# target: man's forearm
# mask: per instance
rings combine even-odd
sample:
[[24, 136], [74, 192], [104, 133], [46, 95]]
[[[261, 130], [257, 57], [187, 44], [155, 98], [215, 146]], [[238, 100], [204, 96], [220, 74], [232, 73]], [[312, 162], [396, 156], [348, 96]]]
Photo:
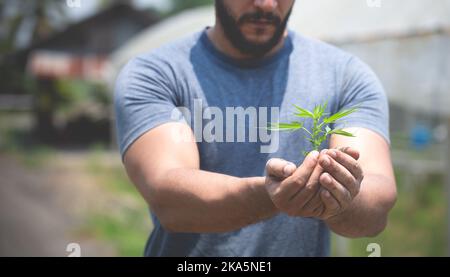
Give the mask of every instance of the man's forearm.
[[396, 192], [389, 188], [396, 187], [388, 183], [393, 181], [381, 175], [373, 175], [367, 174], [362, 182], [360, 192], [349, 207], [342, 213], [325, 221], [331, 230], [340, 235], [353, 238], [362, 237], [372, 237], [377, 235], [384, 230], [387, 223], [387, 216], [389, 211], [394, 205], [396, 198]]
[[264, 177], [240, 178], [193, 169], [174, 169], [167, 172], [158, 187], [149, 201], [152, 209], [156, 214], [164, 227], [173, 232], [223, 232], [232, 231], [269, 218], [276, 214], [276, 210], [265, 188]]

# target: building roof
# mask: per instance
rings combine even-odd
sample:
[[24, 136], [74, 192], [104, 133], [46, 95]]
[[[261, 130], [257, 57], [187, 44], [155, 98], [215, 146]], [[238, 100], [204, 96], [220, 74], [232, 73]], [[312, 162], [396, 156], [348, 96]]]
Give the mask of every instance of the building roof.
[[42, 40], [31, 45], [24, 49], [11, 53], [4, 57], [4, 62], [18, 64], [25, 68], [28, 61], [29, 55], [34, 51], [51, 51], [69, 54], [107, 55], [121, 47], [137, 33], [145, 29], [159, 21], [157, 14], [149, 11], [136, 10], [129, 4], [118, 2], [76, 23], [72, 24]]
[[136, 10], [129, 4], [119, 2], [86, 19], [74, 24], [44, 40], [29, 47], [22, 56], [26, 57], [27, 69], [35, 76], [42, 78], [79, 78], [99, 81], [103, 81], [108, 70], [108, 56], [115, 50], [119, 48], [138, 33], [155, 23], [159, 20], [157, 15], [148, 11]]
[[149, 27], [157, 22], [159, 18], [155, 13], [135, 9], [129, 4], [119, 2], [81, 21], [71, 25], [65, 29], [38, 43], [29, 47], [32, 49], [62, 51], [66, 52], [96, 54], [106, 55], [123, 45], [129, 39], [139, 32]]

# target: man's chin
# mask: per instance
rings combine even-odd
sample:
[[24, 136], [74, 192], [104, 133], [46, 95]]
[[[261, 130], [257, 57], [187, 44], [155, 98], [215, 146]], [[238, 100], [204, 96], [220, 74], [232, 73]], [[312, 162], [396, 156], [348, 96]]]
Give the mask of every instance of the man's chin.
[[264, 28], [253, 27], [255, 28], [246, 28], [242, 30], [241, 31], [241, 32], [247, 41], [257, 44], [263, 44], [268, 42], [272, 39], [275, 34], [275, 29], [263, 27]]
[[259, 57], [263, 56], [272, 50], [275, 46], [273, 42], [272, 43], [273, 37], [250, 36], [245, 36], [246, 45], [246, 51], [242, 52], [250, 55], [255, 57]]
[[264, 45], [268, 43], [272, 40], [273, 36], [274, 35], [269, 36], [263, 35], [264, 36], [253, 34], [255, 35], [245, 35], [244, 37], [247, 42], [254, 45]]

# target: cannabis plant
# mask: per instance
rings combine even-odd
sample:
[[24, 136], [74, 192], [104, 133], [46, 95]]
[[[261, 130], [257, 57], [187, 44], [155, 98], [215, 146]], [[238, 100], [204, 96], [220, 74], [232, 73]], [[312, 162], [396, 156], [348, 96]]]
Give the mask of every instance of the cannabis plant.
[[[304, 122], [294, 121], [290, 123], [270, 123], [268, 129], [274, 131], [293, 131], [302, 130], [306, 133], [305, 138], [312, 144], [312, 150], [319, 151], [320, 145], [332, 134], [340, 135], [350, 137], [354, 137], [354, 135], [341, 129], [331, 129], [328, 125], [336, 122], [358, 110], [354, 108], [342, 110], [330, 116], [329, 113], [325, 112], [328, 103], [316, 105], [314, 111], [309, 111], [294, 104], [296, 111], [294, 115], [302, 119], [313, 120], [312, 129], [309, 130], [304, 127]], [[306, 156], [309, 152], [305, 151], [302, 153]]]

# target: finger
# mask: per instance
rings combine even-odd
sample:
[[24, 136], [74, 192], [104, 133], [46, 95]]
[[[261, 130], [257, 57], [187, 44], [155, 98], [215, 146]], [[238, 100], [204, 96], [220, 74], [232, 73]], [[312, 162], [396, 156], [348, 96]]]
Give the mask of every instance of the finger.
[[289, 200], [302, 188], [305, 186], [318, 162], [318, 157], [319, 153], [317, 151], [313, 151], [306, 157], [300, 167], [296, 169], [292, 175], [281, 182], [274, 191], [272, 195], [276, 196], [276, 200], [281, 202], [286, 205], [288, 205]]
[[300, 188], [298, 192], [297, 192], [290, 198], [289, 203], [290, 206], [297, 211], [304, 210], [306, 205], [313, 199], [320, 189], [320, 185], [319, 180], [321, 174], [323, 173], [323, 169], [318, 164], [312, 174], [309, 180], [306, 185]]
[[[308, 211], [313, 211], [317, 209], [318, 207], [322, 206], [322, 202], [320, 196], [321, 191], [325, 189], [319, 187], [319, 188], [310, 200], [304, 205], [303, 210]], [[320, 181], [319, 184], [320, 186]]]
[[[350, 191], [352, 197], [357, 195], [359, 191], [359, 184], [355, 177], [343, 166], [327, 154], [327, 155], [320, 158], [320, 164], [324, 169], [327, 172], [338, 182], [343, 185]], [[327, 151], [330, 153], [332, 151]]]
[[351, 156], [352, 157], [356, 160], [358, 160], [360, 157], [360, 153], [357, 149], [350, 147], [338, 147], [337, 150]]
[[293, 182], [302, 181], [298, 183], [303, 183], [305, 184], [309, 179], [318, 162], [319, 155], [320, 155], [318, 151], [313, 151], [307, 155], [303, 162], [292, 175], [293, 176], [289, 177], [290, 181], [295, 181]]
[[325, 190], [321, 191], [320, 196], [324, 205], [324, 208], [320, 217], [324, 217], [326, 219], [336, 214], [338, 214], [341, 208], [337, 200], [331, 195], [329, 191]]
[[354, 177], [360, 184], [363, 179], [363, 171], [359, 163], [351, 156], [345, 153], [336, 150], [332, 150], [328, 152], [332, 158], [347, 169]]
[[271, 158], [266, 164], [266, 172], [267, 176], [275, 178], [280, 179], [290, 176], [296, 169], [296, 165], [294, 163], [286, 161], [286, 160], [275, 158]]
[[326, 173], [325, 173], [321, 175], [320, 180], [321, 185], [337, 200], [342, 210], [349, 206], [350, 202], [352, 201], [352, 197], [349, 191], [342, 185], [333, 178], [330, 174]]
[[[298, 209], [304, 209], [305, 207], [318, 192], [320, 188], [319, 180], [320, 176], [324, 171], [322, 167], [318, 164], [317, 164], [308, 181], [306, 185], [297, 192], [290, 200], [294, 206]], [[327, 150], [322, 150], [319, 157], [326, 154]]]

